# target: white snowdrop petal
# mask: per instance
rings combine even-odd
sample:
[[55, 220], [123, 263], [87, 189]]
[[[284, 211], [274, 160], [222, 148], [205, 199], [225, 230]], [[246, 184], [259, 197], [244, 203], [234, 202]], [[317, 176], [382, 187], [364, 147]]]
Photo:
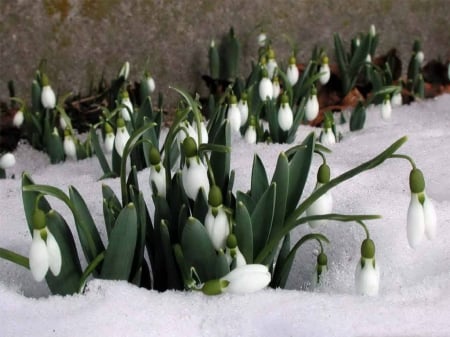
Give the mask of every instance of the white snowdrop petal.
[[127, 127], [119, 127], [117, 131], [114, 142], [115, 148], [118, 154], [122, 157], [125, 146], [130, 137], [130, 136], [126, 128]]
[[241, 118], [241, 126], [242, 126], [247, 122], [248, 116], [248, 105], [246, 101], [239, 100], [241, 101], [238, 102], [238, 108], [240, 112]]
[[7, 169], [12, 167], [15, 165], [16, 161], [14, 154], [7, 152], [0, 157], [0, 168], [3, 169]]
[[272, 82], [269, 78], [265, 77], [263, 78], [262, 78], [259, 84], [259, 94], [262, 101], [266, 101], [268, 99], [272, 99], [273, 95], [273, 86]]
[[425, 231], [425, 233], [426, 237], [430, 240], [434, 239], [436, 237], [437, 225], [437, 218], [435, 209], [433, 204], [427, 196], [423, 204], [424, 215]]
[[311, 95], [308, 99], [305, 106], [305, 117], [307, 121], [311, 121], [315, 119], [318, 115], [319, 111], [319, 105], [318, 100], [316, 95]]
[[407, 217], [407, 236], [409, 244], [411, 248], [415, 248], [422, 241], [425, 231], [424, 210], [418, 199], [418, 195], [413, 193], [411, 196], [411, 200], [408, 208]]
[[328, 146], [332, 145], [336, 143], [336, 139], [334, 134], [331, 128], [327, 128], [321, 135], [320, 141], [324, 146]]
[[198, 162], [198, 158], [188, 158], [189, 164], [184, 166], [182, 170], [182, 181], [186, 194], [190, 199], [195, 200], [200, 189], [202, 187], [207, 197], [209, 191], [209, 182], [207, 174], [207, 169], [203, 164]]
[[130, 121], [131, 119], [130, 113], [133, 113], [134, 111], [133, 106], [129, 98], [130, 97], [125, 97], [124, 99], [123, 97], [121, 104], [122, 102], [123, 106], [121, 110], [121, 114], [122, 118], [126, 121]]
[[[309, 216], [328, 214], [332, 212], [333, 202], [332, 193], [328, 191], [316, 200], [306, 211], [306, 215]], [[309, 225], [313, 228], [324, 224], [329, 220], [319, 220], [309, 221]], [[316, 189], [321, 186], [319, 184]]]
[[253, 126], [249, 126], [246, 131], [244, 136], [247, 143], [251, 144], [255, 144], [257, 139], [257, 136], [255, 128]]
[[150, 93], [153, 93], [154, 92], [156, 87], [154, 79], [152, 77], [148, 77], [147, 79], [147, 83]]
[[65, 155], [69, 158], [72, 159], [76, 160], [77, 156], [76, 155], [76, 146], [71, 136], [66, 136], [64, 139], [63, 146]]
[[107, 133], [105, 136], [104, 144], [105, 150], [107, 153], [111, 153], [113, 149], [114, 145], [114, 141], [115, 137], [113, 133]]
[[289, 82], [291, 86], [294, 86], [297, 82], [299, 78], [299, 72], [298, 67], [294, 64], [290, 64], [287, 69], [286, 75]]
[[154, 166], [151, 166], [150, 171], [150, 180], [156, 187], [158, 195], [164, 198], [166, 197], [166, 171], [164, 166], [160, 165], [160, 168], [159, 173]]
[[381, 105], [381, 115], [382, 119], [386, 121], [390, 119], [391, 117], [391, 115], [392, 109], [390, 100], [385, 100]]
[[292, 110], [289, 105], [290, 104], [285, 104], [283, 103], [280, 107], [278, 114], [278, 123], [280, 127], [283, 131], [287, 131], [292, 127], [293, 121], [293, 114]]
[[400, 92], [396, 92], [391, 98], [391, 106], [393, 107], [397, 107], [402, 105], [402, 96]]
[[325, 85], [329, 81], [331, 74], [330, 69], [328, 64], [322, 64], [319, 70], [319, 73], [321, 73], [319, 80], [322, 85]]
[[274, 81], [272, 84], [272, 90], [273, 90], [272, 94], [272, 98], [273, 98], [277, 99], [280, 94], [281, 90], [280, 83], [278, 81]]
[[206, 230], [210, 238], [213, 245], [216, 250], [224, 249], [226, 246], [226, 242], [227, 238], [230, 233], [229, 225], [228, 220], [226, 214], [222, 208], [219, 208], [216, 216], [214, 217], [210, 208], [208, 211], [204, 221]]
[[365, 259], [364, 267], [361, 266], [361, 260], [357, 263], [355, 274], [355, 287], [358, 294], [370, 296], [374, 296], [378, 295], [379, 289], [379, 285], [380, 275], [379, 270], [377, 264], [373, 267], [373, 259]]
[[47, 246], [42, 238], [41, 238], [39, 230], [33, 230], [33, 238], [30, 249], [29, 254], [29, 262], [30, 270], [32, 274], [34, 279], [38, 282], [43, 280], [49, 268], [49, 257], [47, 249]]
[[269, 79], [272, 79], [274, 75], [275, 71], [278, 66], [276, 60], [274, 59], [269, 59], [266, 65], [266, 67], [268, 74]]
[[23, 123], [24, 119], [24, 115], [22, 111], [20, 110], [18, 110], [15, 114], [13, 120], [13, 125], [18, 128], [20, 128]]
[[41, 102], [43, 107], [48, 109], [52, 109], [55, 107], [56, 103], [56, 97], [54, 92], [52, 88], [48, 85], [42, 87], [41, 96]]
[[227, 117], [228, 120], [230, 124], [231, 129], [236, 132], [238, 132], [241, 125], [241, 113], [237, 105], [238, 104], [230, 104], [228, 108]]
[[47, 228], [47, 239], [46, 241], [49, 260], [49, 267], [54, 276], [60, 275], [59, 274], [61, 270], [62, 262], [61, 252], [58, 244], [56, 240], [49, 230]]
[[266, 266], [255, 264], [251, 264], [247, 265], [241, 266], [233, 270], [228, 274], [221, 279], [226, 280], [230, 283], [224, 290], [226, 292], [236, 294], [241, 294], [254, 292], [262, 289], [266, 287], [270, 282], [271, 276]]

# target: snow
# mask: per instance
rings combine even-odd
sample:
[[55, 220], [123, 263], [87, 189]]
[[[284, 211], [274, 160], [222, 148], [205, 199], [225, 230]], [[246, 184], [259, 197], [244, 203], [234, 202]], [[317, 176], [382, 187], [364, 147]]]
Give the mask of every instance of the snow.
[[[141, 289], [123, 282], [91, 280], [84, 294], [63, 297], [50, 295], [46, 284], [34, 282], [29, 271], [0, 259], [0, 336], [134, 336], [409, 336], [450, 336], [450, 330], [450, 185], [449, 180], [450, 154], [450, 94], [433, 99], [394, 108], [391, 121], [381, 120], [379, 107], [369, 107], [365, 129], [350, 133], [347, 125], [340, 126], [344, 139], [333, 147], [327, 159], [333, 177], [373, 157], [399, 138], [407, 134], [409, 140], [398, 152], [411, 156], [425, 175], [427, 195], [432, 199], [438, 216], [438, 235], [434, 241], [425, 240], [414, 250], [409, 247], [406, 236], [406, 214], [410, 196], [408, 181], [410, 166], [405, 160], [394, 159], [333, 189], [334, 211], [347, 214], [381, 214], [383, 219], [366, 222], [376, 246], [376, 258], [381, 270], [380, 294], [376, 297], [357, 296], [354, 291], [354, 273], [364, 232], [357, 224], [332, 222], [319, 228], [332, 242], [325, 247], [330, 269], [322, 286], [313, 290], [308, 284], [314, 271], [316, 247], [312, 244], [300, 248], [288, 282], [288, 290], [268, 289], [252, 294], [208, 297], [198, 292], [180, 292], [170, 291], [163, 293]], [[21, 144], [15, 152], [17, 164], [6, 173], [17, 178], [0, 180], [0, 246], [27, 256], [31, 238], [27, 228], [21, 200], [19, 176], [23, 170], [29, 172], [36, 183], [54, 185], [67, 192], [68, 185], [74, 185], [85, 199], [97, 223], [102, 224], [101, 184], [108, 184], [118, 193], [120, 184], [117, 179], [98, 181], [102, 173], [96, 158], [51, 165], [45, 155], [34, 150], [26, 144]], [[259, 153], [271, 177], [278, 153], [291, 145], [248, 144], [236, 135], [233, 139], [232, 166], [236, 171], [236, 185], [242, 190], [249, 189], [251, 166], [254, 153]], [[304, 196], [313, 189], [320, 158], [315, 158]], [[55, 199], [49, 198], [50, 203], [74, 226], [69, 210]], [[145, 195], [149, 196], [148, 169], [138, 174]], [[301, 126], [296, 140], [301, 141], [313, 129]], [[294, 238], [310, 231], [306, 225], [295, 230]]]

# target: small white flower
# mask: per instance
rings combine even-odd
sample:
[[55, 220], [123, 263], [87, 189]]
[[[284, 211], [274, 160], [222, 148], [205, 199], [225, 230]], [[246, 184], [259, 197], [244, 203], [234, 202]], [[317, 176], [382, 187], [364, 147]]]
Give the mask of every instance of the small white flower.
[[23, 123], [24, 119], [24, 115], [22, 110], [18, 110], [15, 114], [13, 120], [13, 124], [16, 128], [20, 128]]
[[0, 168], [4, 170], [10, 168], [14, 166], [16, 162], [14, 154], [10, 153], [12, 152], [8, 152], [1, 155], [0, 160]]
[[198, 140], [198, 132], [197, 123], [194, 122], [193, 125], [193, 129], [195, 133], [195, 137], [194, 138], [196, 141], [197, 145], [200, 144], [207, 144], [209, 140], [209, 138], [205, 123], [202, 121], [200, 122], [200, 127], [201, 141]]
[[225, 256], [229, 265], [231, 265], [233, 262], [233, 258], [235, 258], [236, 259], [236, 263], [235, 268], [238, 268], [247, 264], [245, 258], [239, 249], [239, 247], [235, 247], [237, 248], [229, 249], [227, 248]]
[[401, 92], [397, 92], [393, 94], [391, 98], [391, 106], [396, 107], [401, 106], [402, 104], [402, 97]]
[[262, 32], [258, 35], [257, 40], [258, 44], [260, 47], [264, 47], [266, 44], [267, 40], [267, 36], [265, 32]]
[[155, 82], [153, 78], [154, 77], [148, 76], [146, 79], [148, 88], [149, 88], [150, 93], [153, 93], [154, 92], [156, 87]]
[[280, 95], [281, 89], [279, 81], [277, 77], [275, 77], [272, 83], [272, 88], [273, 92], [272, 94], [272, 98], [276, 99]]
[[56, 102], [56, 97], [54, 92], [50, 85], [45, 85], [42, 87], [41, 96], [41, 102], [43, 107], [47, 109], [51, 109], [55, 108]]
[[330, 146], [335, 144], [336, 142], [336, 138], [331, 128], [326, 128], [322, 134], [321, 133], [320, 141], [322, 145], [326, 146]]
[[228, 108], [227, 114], [227, 118], [230, 124], [231, 129], [236, 132], [238, 132], [241, 125], [241, 113], [238, 107], [237, 103], [231, 103]]
[[386, 121], [390, 119], [392, 111], [391, 102], [388, 96], [387, 99], [386, 97], [381, 105], [381, 115], [382, 119]]
[[186, 163], [182, 170], [182, 180], [183, 186], [187, 196], [192, 200], [196, 200], [198, 192], [202, 187], [206, 196], [208, 195], [210, 186], [207, 173], [207, 169], [197, 156], [193, 156], [195, 157], [186, 158]]
[[308, 99], [305, 106], [305, 116], [306, 120], [310, 122], [311, 121], [315, 119], [318, 115], [319, 111], [319, 103], [317, 97], [317, 96], [314, 92]]
[[255, 144], [257, 139], [257, 137], [256, 130], [254, 125], [250, 124], [247, 129], [244, 136], [245, 140], [250, 144]]
[[282, 131], [287, 131], [292, 127], [293, 123], [293, 113], [291, 108], [288, 103], [281, 103], [278, 113], [278, 123]]
[[59, 124], [61, 128], [61, 129], [65, 130], [68, 126], [65, 120], [61, 115], [59, 118]]
[[241, 126], [242, 126], [247, 122], [249, 109], [248, 110], [248, 105], [246, 97], [244, 100], [241, 96], [241, 98], [238, 102], [238, 108], [240, 112], [241, 120]]
[[286, 76], [291, 86], [294, 86], [297, 82], [299, 78], [299, 72], [298, 68], [296, 64], [296, 60], [294, 56], [291, 56], [290, 60], [289, 58], [289, 63], [288, 67], [286, 71]]
[[355, 287], [358, 294], [370, 296], [374, 296], [378, 295], [379, 290], [379, 286], [380, 276], [379, 270], [374, 258], [371, 259], [362, 257], [358, 263], [356, 267], [355, 276]]
[[166, 197], [166, 171], [164, 166], [161, 163], [157, 165], [151, 165], [150, 170], [150, 182], [154, 184], [156, 188], [158, 195], [164, 198]]
[[132, 114], [134, 111], [132, 103], [128, 95], [127, 94], [124, 98], [123, 96], [121, 103], [123, 106], [121, 109], [121, 117], [126, 121], [130, 121], [131, 119], [130, 113]]
[[415, 56], [418, 63], [421, 64], [423, 63], [424, 59], [424, 55], [423, 51], [419, 50], [416, 54], [416, 56]]
[[[321, 215], [328, 214], [332, 212], [333, 204], [333, 200], [331, 192], [327, 191], [314, 202], [306, 211], [306, 215], [309, 216]], [[315, 228], [318, 226], [325, 224], [328, 220], [325, 219], [321, 220], [308, 221], [311, 228]], [[322, 186], [322, 183], [317, 182], [315, 190], [316, 190]]]
[[130, 65], [128, 61], [126, 61], [121, 68], [119, 73], [119, 77], [123, 76], [124, 80], [127, 80], [129, 75], [130, 67]]
[[206, 230], [208, 234], [215, 249], [218, 251], [225, 248], [227, 238], [230, 233], [230, 228], [227, 216], [222, 206], [217, 207], [214, 209], [210, 206], [207, 213], [204, 221]]
[[104, 145], [106, 153], [112, 153], [113, 148], [114, 146], [114, 142], [115, 138], [114, 133], [110, 132], [105, 134]]
[[410, 202], [407, 213], [407, 236], [410, 247], [415, 248], [422, 241], [425, 231], [425, 220], [424, 209], [422, 205], [419, 200], [419, 194], [415, 193], [412, 193]]
[[266, 68], [268, 73], [268, 77], [271, 79], [272, 79], [275, 73], [276, 68], [277, 70], [278, 65], [275, 59], [273, 58], [269, 58], [266, 64]]
[[272, 99], [273, 95], [273, 85], [271, 80], [266, 76], [262, 78], [259, 84], [259, 94], [262, 101], [266, 101], [268, 99]]
[[[319, 73], [321, 74], [319, 80], [322, 85], [323, 85], [327, 84], [330, 79], [331, 73], [330, 68], [328, 63], [324, 63], [323, 65], [322, 63], [319, 69]], [[328, 61], [328, 58], [327, 59]]]
[[[33, 229], [33, 238], [29, 254], [29, 265], [34, 279], [38, 282], [42, 281], [47, 273], [49, 268], [55, 276], [59, 275], [62, 264], [62, 259], [59, 246], [56, 240], [47, 227], [41, 230]], [[46, 240], [45, 242], [41, 235], [41, 231], [45, 231]]]
[[375, 25], [372, 24], [370, 27], [370, 31], [369, 31], [371, 36], [374, 37], [376, 36], [376, 30]]
[[197, 147], [198, 145], [198, 136], [196, 131], [192, 125], [186, 120], [185, 120], [182, 125], [180, 129], [177, 133], [177, 142], [180, 146], [181, 145], [187, 136], [191, 137], [195, 140]]
[[117, 123], [118, 125], [115, 138], [114, 141], [114, 145], [116, 150], [120, 157], [122, 157], [125, 146], [128, 141], [130, 137], [130, 136], [126, 128], [123, 124], [123, 119], [121, 124]]
[[255, 292], [260, 290], [264, 288], [269, 284], [271, 279], [271, 275], [266, 266], [259, 264], [249, 264], [236, 268], [229, 273], [220, 279], [228, 282], [228, 285], [222, 290], [225, 292], [235, 294], [242, 294]]
[[65, 135], [63, 143], [64, 152], [67, 157], [73, 160], [76, 160], [77, 158], [76, 150], [76, 146], [72, 136], [69, 134], [67, 135]]
[[371, 63], [372, 62], [372, 58], [370, 54], [367, 54], [365, 61], [368, 63]]

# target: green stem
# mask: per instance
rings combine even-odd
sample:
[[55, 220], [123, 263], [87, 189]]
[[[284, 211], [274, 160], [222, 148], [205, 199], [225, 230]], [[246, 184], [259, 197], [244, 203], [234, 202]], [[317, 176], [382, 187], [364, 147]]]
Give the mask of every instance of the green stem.
[[370, 239], [370, 235], [367, 227], [363, 222], [364, 221], [358, 220], [356, 222], [363, 227], [363, 228], [365, 232], [367, 240], [368, 239]]
[[105, 255], [105, 251], [101, 253], [88, 265], [80, 279], [79, 287], [78, 292], [81, 293], [85, 285], [87, 279], [104, 259]]
[[29, 269], [29, 259], [26, 257], [9, 250], [8, 249], [0, 248], [0, 258], [2, 258], [9, 261], [21, 266], [27, 269]]
[[389, 157], [392, 158], [397, 158], [404, 159], [410, 162], [411, 165], [413, 169], [416, 169], [416, 165], [413, 159], [409, 156], [401, 154], [393, 154]]

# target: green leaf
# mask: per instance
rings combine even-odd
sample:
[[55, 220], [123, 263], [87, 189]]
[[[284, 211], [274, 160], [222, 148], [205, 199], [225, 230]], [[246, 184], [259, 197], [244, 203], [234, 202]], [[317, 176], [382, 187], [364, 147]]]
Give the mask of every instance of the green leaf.
[[0, 258], [4, 259], [11, 262], [21, 266], [27, 269], [29, 269], [29, 261], [28, 257], [18, 254], [10, 250], [3, 248], [0, 247]]
[[121, 212], [111, 233], [109, 244], [106, 250], [105, 257], [102, 267], [100, 276], [104, 279], [119, 280], [129, 280], [135, 251], [137, 236], [137, 218], [135, 206], [133, 204], [129, 204]]
[[265, 168], [263, 163], [260, 157], [255, 153], [253, 162], [251, 180], [251, 186], [250, 195], [254, 202], [257, 202], [268, 188], [269, 186], [268, 180]]
[[54, 132], [52, 132], [43, 137], [46, 137], [46, 148], [47, 152], [49, 155], [51, 163], [54, 164], [64, 161], [65, 155], [63, 146], [63, 142], [59, 135]]
[[288, 255], [290, 250], [290, 233], [288, 233], [284, 238], [279, 252], [278, 255], [270, 284], [271, 287], [274, 288], [280, 287], [280, 283], [281, 279], [280, 273]]
[[349, 125], [350, 129], [350, 131], [355, 131], [363, 129], [365, 123], [366, 117], [366, 109], [364, 105], [360, 100], [354, 109], [351, 114]]
[[283, 226], [286, 214], [286, 209], [288, 193], [289, 190], [290, 172], [288, 159], [285, 153], [281, 152], [279, 156], [277, 162], [276, 166], [271, 183], [276, 185], [276, 190], [275, 207], [271, 232], [270, 236], [272, 236], [279, 232]]
[[78, 292], [80, 280], [82, 275], [81, 267], [73, 236], [66, 222], [60, 214], [53, 210], [51, 210], [46, 216], [46, 225], [55, 238], [61, 251], [62, 263], [61, 270], [58, 276], [54, 276], [50, 270], [46, 276], [46, 281], [52, 293], [52, 294], [65, 295], [69, 295]]
[[108, 186], [103, 184], [102, 186], [103, 208], [105, 223], [108, 238], [115, 222], [122, 208], [122, 206], [119, 200], [112, 189]]
[[265, 247], [270, 235], [274, 213], [276, 193], [276, 184], [271, 184], [269, 188], [264, 192], [258, 201], [255, 208], [251, 214], [251, 218], [253, 237], [253, 255], [257, 256], [261, 250]]
[[[221, 187], [223, 193], [227, 188], [227, 184], [229, 180], [231, 155], [230, 150], [226, 152], [212, 152], [210, 158], [211, 169], [213, 173], [216, 185]], [[222, 123], [216, 135], [213, 140], [213, 143], [225, 146], [231, 148], [231, 132], [229, 122], [225, 121], [226, 122]]]
[[235, 226], [233, 232], [236, 236], [239, 249], [243, 255], [248, 265], [249, 264], [253, 263], [253, 232], [250, 214], [245, 206], [243, 202], [238, 202], [236, 207], [235, 214]]
[[100, 145], [98, 138], [98, 136], [94, 128], [90, 128], [90, 136], [93, 148], [94, 148], [94, 152], [98, 158], [99, 162], [104, 174], [107, 175], [113, 174], [113, 173], [109, 165]]
[[161, 243], [163, 251], [164, 261], [167, 273], [167, 289], [182, 289], [182, 285], [181, 276], [177, 267], [176, 261], [173, 253], [170, 235], [169, 232], [168, 225], [166, 221], [161, 221], [161, 232], [160, 230], [161, 237]]

